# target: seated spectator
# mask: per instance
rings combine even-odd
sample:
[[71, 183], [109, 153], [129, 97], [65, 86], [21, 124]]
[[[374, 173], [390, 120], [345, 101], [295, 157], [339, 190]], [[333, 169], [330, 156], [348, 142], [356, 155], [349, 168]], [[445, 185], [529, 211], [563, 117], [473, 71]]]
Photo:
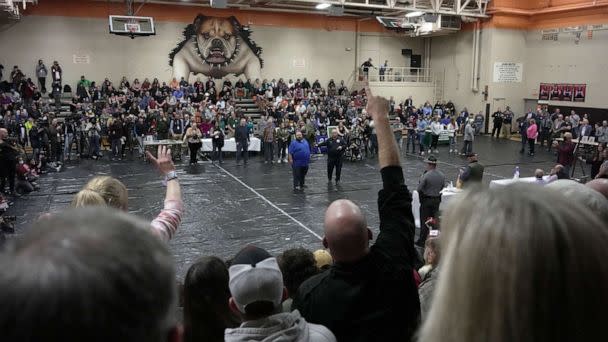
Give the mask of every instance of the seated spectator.
[[81, 189], [73, 199], [70, 205], [72, 207], [79, 207], [100, 206], [106, 206], [106, 203], [103, 197], [98, 193], [92, 190], [86, 189]]
[[224, 342], [224, 329], [237, 327], [240, 323], [237, 317], [229, 310], [228, 303], [230, 292], [228, 286], [229, 278], [227, 265], [218, 257], [203, 257], [189, 268], [184, 281], [184, 342], [196, 342], [201, 341], [216, 342]]
[[315, 342], [336, 341], [333, 333], [323, 326], [309, 323], [296, 311], [288, 313], [281, 313], [281, 302], [288, 297], [287, 291], [283, 284], [283, 278], [276, 259], [264, 250], [253, 246], [248, 246], [241, 250], [234, 258], [229, 269], [229, 285], [231, 296], [229, 303], [231, 310], [242, 318], [243, 322], [240, 327], [232, 329], [225, 329], [225, 342], [244, 341], [306, 341]]
[[280, 268], [283, 275], [283, 281], [290, 297], [283, 302], [283, 311], [287, 312], [291, 311], [292, 298], [296, 294], [299, 287], [304, 281], [315, 275], [319, 272], [313, 253], [304, 248], [295, 248], [284, 251], [277, 259]]
[[544, 171], [541, 169], [536, 169], [535, 172], [535, 183], [542, 185], [545, 185], [546, 183], [546, 182], [543, 178], [545, 174], [544, 175]]
[[330, 253], [327, 250], [323, 249], [318, 249], [320, 250], [316, 250], [313, 254], [315, 259], [315, 263], [317, 267], [320, 271], [324, 271], [330, 268], [333, 263], [333, 260]]
[[435, 291], [435, 286], [437, 282], [437, 276], [439, 273], [440, 250], [439, 238], [434, 237], [426, 240], [425, 244], [424, 255], [425, 266], [422, 267], [418, 272], [422, 280], [419, 286], [418, 292], [419, 291], [421, 314], [422, 320], [427, 316], [432, 304], [431, 302]]
[[419, 334], [419, 341], [431, 342], [462, 341], [522, 342], [603, 340], [608, 337], [604, 329], [606, 306], [608, 302], [608, 264], [601, 261], [608, 259], [608, 230], [604, 229], [605, 223], [583, 204], [573, 200], [548, 187], [533, 187], [520, 183], [479, 192], [472, 191], [454, 205], [449, 206], [445, 214], [441, 268], [432, 306]]
[[600, 169], [595, 179], [607, 179], [608, 177], [608, 160], [605, 160], [600, 167]]
[[340, 341], [409, 341], [413, 336], [418, 324], [420, 311], [418, 293], [413, 274], [413, 264], [417, 258], [414, 246], [414, 220], [411, 209], [411, 195], [406, 185], [400, 164], [398, 148], [388, 119], [389, 103], [386, 99], [372, 96], [370, 89], [365, 89], [368, 97], [367, 111], [374, 120], [379, 149], [379, 163], [384, 187], [378, 194], [378, 205], [380, 220], [380, 233], [375, 244], [370, 249], [369, 242], [372, 238], [372, 233], [360, 208], [349, 200], [337, 200], [330, 205], [325, 214], [325, 236], [323, 240], [324, 247], [329, 249], [334, 261], [330, 269], [303, 282], [295, 298], [291, 308], [299, 310], [308, 321], [327, 326]]
[[552, 189], [557, 191], [569, 201], [584, 205], [585, 207], [589, 209], [605, 222], [608, 222], [608, 202], [600, 193], [573, 180], [564, 180], [566, 179], [553, 182], [547, 186]]
[[[146, 151], [147, 156], [151, 162], [160, 172], [164, 176], [167, 187], [164, 203], [164, 207], [159, 214], [151, 223], [152, 231], [160, 238], [164, 241], [169, 241], [176, 232], [181, 220], [184, 211], [180, 187], [174, 165], [171, 156], [171, 150], [164, 147], [158, 147], [158, 158], [155, 158], [150, 152]], [[126, 186], [117, 179], [107, 176], [99, 176], [90, 180], [83, 189], [90, 190], [99, 194], [105, 201], [108, 206], [124, 211], [128, 211], [128, 195]], [[79, 191], [72, 203], [86, 203], [85, 199], [78, 198], [88, 193]]]
[[599, 178], [590, 181], [584, 185], [600, 193], [601, 194], [608, 200], [608, 180], [606, 179], [599, 179]]
[[558, 179], [570, 179], [570, 177], [563, 165], [559, 164], [557, 164], [551, 169], [550, 173], [550, 177], [551, 176], [548, 181], [548, 182], [552, 182]]
[[100, 208], [80, 208], [37, 221], [22, 238], [10, 240], [0, 254], [0, 285], [2, 289], [0, 296], [2, 341], [86, 341], [90, 342], [181, 341], [181, 333], [174, 315], [177, 301], [172, 257], [165, 245], [146, 232], [147, 224], [127, 214]]

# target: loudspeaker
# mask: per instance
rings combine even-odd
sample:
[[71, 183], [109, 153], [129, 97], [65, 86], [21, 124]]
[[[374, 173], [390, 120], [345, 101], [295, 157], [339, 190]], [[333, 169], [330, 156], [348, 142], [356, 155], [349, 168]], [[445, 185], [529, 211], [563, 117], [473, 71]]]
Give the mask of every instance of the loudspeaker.
[[414, 68], [421, 68], [421, 62], [422, 60], [421, 55], [411, 55], [411, 67]]
[[402, 49], [401, 51], [402, 55], [406, 56], [407, 57], [411, 56], [412, 54], [412, 49]]

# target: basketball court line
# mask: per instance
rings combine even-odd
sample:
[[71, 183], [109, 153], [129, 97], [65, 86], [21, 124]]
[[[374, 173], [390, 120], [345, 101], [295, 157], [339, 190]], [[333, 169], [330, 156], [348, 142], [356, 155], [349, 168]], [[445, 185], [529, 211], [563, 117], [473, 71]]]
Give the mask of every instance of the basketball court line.
[[249, 186], [231, 173], [222, 167], [217, 164], [213, 164], [218, 168], [226, 174], [235, 180], [243, 186], [252, 192], [257, 196], [263, 200], [272, 207], [279, 211], [282, 214], [287, 217], [294, 222], [299, 226], [307, 231], [318, 239], [322, 241], [322, 237], [309, 228], [301, 222], [292, 216], [276, 205], [264, 196], [251, 187]]

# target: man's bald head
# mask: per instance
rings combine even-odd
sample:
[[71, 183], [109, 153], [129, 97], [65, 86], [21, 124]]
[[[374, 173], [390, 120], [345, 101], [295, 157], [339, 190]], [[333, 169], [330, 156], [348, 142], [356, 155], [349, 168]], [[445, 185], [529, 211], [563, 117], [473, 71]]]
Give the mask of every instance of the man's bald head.
[[605, 179], [600, 178], [592, 180], [585, 184], [588, 187], [600, 193], [601, 194], [608, 200], [608, 179]]
[[357, 261], [364, 257], [369, 251], [369, 241], [372, 237], [371, 231], [367, 227], [367, 223], [365, 217], [358, 206], [351, 201], [342, 199], [332, 202], [326, 211], [324, 224], [325, 232], [325, 236], [323, 242], [326, 248], [329, 248], [331, 255], [336, 262], [352, 262]]

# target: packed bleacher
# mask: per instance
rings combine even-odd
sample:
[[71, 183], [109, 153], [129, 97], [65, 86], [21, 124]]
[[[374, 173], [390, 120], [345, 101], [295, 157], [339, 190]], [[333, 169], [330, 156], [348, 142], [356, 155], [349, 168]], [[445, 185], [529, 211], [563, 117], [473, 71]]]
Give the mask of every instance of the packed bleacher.
[[[400, 148], [402, 124], [418, 124], [436, 112], [430, 125], [438, 126], [443, 118], [458, 132], [450, 105], [399, 106], [390, 100], [372, 95], [369, 89], [350, 92], [330, 83], [326, 89], [302, 82], [252, 83], [223, 84], [217, 96], [212, 81], [192, 83], [174, 80], [168, 84], [122, 81], [116, 89], [108, 79], [99, 87], [83, 78], [76, 87], [76, 95], [69, 104], [69, 116], [62, 115], [63, 101], [55, 96], [53, 106], [43, 99], [29, 101], [17, 91], [8, 97], [4, 94], [0, 143], [3, 158], [19, 165], [34, 192], [35, 178], [75, 157], [99, 158], [105, 138], [111, 147], [110, 158], [119, 159], [139, 146], [138, 139], [145, 135], [183, 140], [188, 125], [199, 124], [204, 135], [233, 134], [238, 119], [246, 118], [252, 134], [264, 134], [266, 126], [255, 128], [254, 117], [238, 107], [239, 98], [255, 98], [256, 108], [262, 111], [257, 125], [272, 124], [271, 116], [281, 127], [297, 125], [308, 139], [316, 139], [334, 125], [351, 139], [361, 139], [360, 152], [378, 160], [382, 189], [378, 192], [379, 235], [375, 238], [360, 207], [348, 200], [336, 200], [325, 209], [322, 247], [314, 252], [300, 248], [273, 255], [257, 246], [244, 246], [228, 260], [206, 255], [192, 264], [181, 286], [176, 283], [173, 260], [166, 246], [178, 229], [185, 210], [171, 151], [160, 146], [155, 154], [141, 150], [163, 177], [167, 187], [163, 209], [151, 223], [128, 215], [128, 195], [125, 185], [111, 177], [93, 177], [74, 198], [71, 210], [41, 216], [23, 236], [12, 239], [0, 247], [0, 322], [2, 341], [260, 341], [563, 341], [603, 339], [603, 322], [608, 301], [607, 231], [608, 187], [604, 165], [597, 179], [585, 185], [562, 179], [545, 186], [515, 184], [489, 190], [472, 185], [446, 211], [421, 251], [415, 245], [415, 226], [411, 208], [412, 196], [404, 181]], [[432, 138], [423, 145], [422, 152], [436, 143]], [[465, 121], [471, 135], [474, 128], [470, 118]], [[17, 159], [29, 154], [31, 162]]]

